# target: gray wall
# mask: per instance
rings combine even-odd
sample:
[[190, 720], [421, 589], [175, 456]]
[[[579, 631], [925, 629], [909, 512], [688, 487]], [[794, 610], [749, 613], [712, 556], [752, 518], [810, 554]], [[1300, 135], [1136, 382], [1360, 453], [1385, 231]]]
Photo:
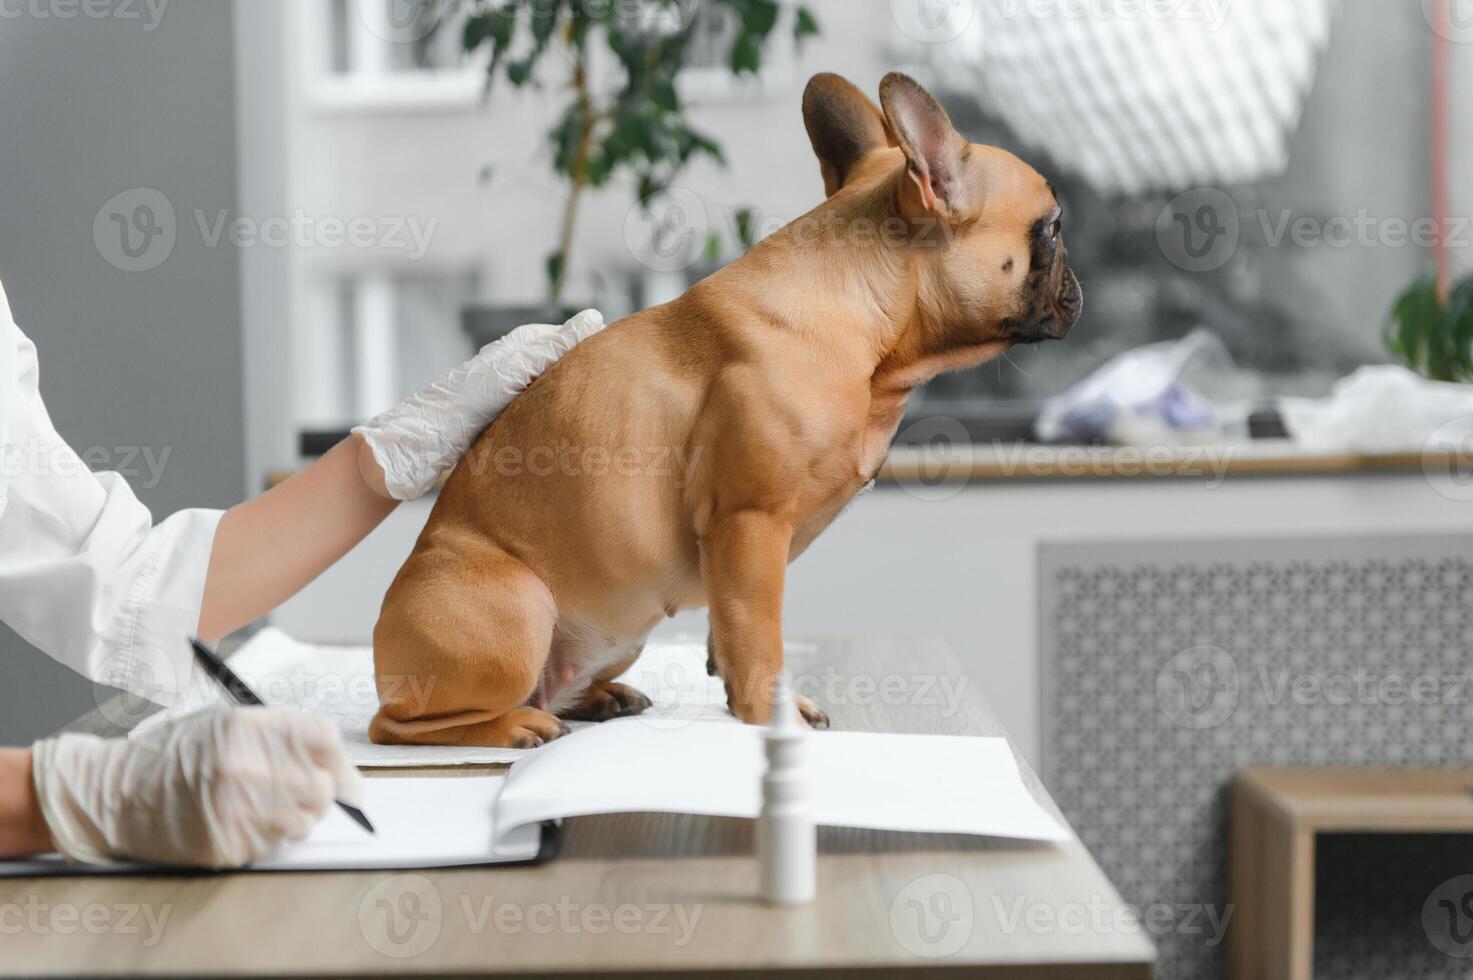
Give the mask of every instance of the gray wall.
[[[1290, 164], [1284, 176], [1265, 185], [1263, 204], [1275, 222], [1283, 208], [1321, 220], [1354, 218], [1363, 211], [1378, 222], [1394, 218], [1410, 223], [1430, 214], [1430, 112], [1432, 35], [1420, 3], [1388, 4], [1342, 3], [1301, 126], [1292, 139]], [[1384, 360], [1381, 331], [1396, 297], [1433, 261], [1428, 251], [1395, 245], [1336, 247], [1323, 244], [1301, 249], [1286, 247], [1268, 251], [1263, 272], [1268, 291], [1299, 305], [1290, 308], [1298, 329], [1363, 360]], [[1469, 133], [1473, 110], [1457, 74], [1453, 76], [1455, 132]], [[1457, 184], [1466, 172], [1467, 144], [1455, 144], [1451, 171]], [[1452, 55], [1459, 71], [1473, 59], [1468, 45], [1453, 45]], [[1264, 239], [1261, 221], [1254, 216], [1244, 234]], [[1455, 206], [1467, 207], [1461, 195]]]
[[[0, 24], [0, 271], [17, 320], [39, 348], [43, 394], [61, 434], [75, 447], [106, 451], [118, 466], [133, 446], [166, 460], [160, 481], [150, 480], [145, 466], [129, 481], [158, 518], [182, 507], [232, 505], [245, 485], [238, 257], [232, 248], [208, 246], [196, 227], [194, 212], [236, 208], [236, 150], [231, 7], [228, 0], [190, 0], [165, 4], [157, 21], [142, 2], [108, 10], [107, 17], [88, 17], [77, 4], [70, 19], [31, 16], [32, 5], [10, 5]], [[92, 686], [70, 674], [0, 627], [0, 744], [18, 743], [48, 733], [94, 705]], [[140, 187], [155, 188], [173, 202], [178, 236], [169, 257], [152, 271], [126, 272], [107, 262], [94, 242], [93, 223], [99, 209], [117, 193]]]

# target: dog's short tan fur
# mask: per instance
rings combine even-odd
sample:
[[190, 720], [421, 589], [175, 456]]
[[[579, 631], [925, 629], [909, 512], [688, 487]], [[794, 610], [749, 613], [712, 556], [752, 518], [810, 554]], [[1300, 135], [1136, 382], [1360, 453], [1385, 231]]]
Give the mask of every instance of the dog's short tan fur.
[[[387, 594], [373, 642], [383, 704], [370, 729], [376, 742], [506, 746], [537, 745], [566, 731], [559, 717], [600, 719], [644, 710], [649, 700], [612, 680], [636, 657], [653, 626], [678, 610], [709, 605], [712, 662], [725, 681], [731, 710], [745, 722], [765, 722], [771, 684], [782, 663], [781, 616], [785, 569], [879, 470], [913, 388], [944, 371], [978, 365], [1020, 342], [1062, 337], [1077, 318], [1081, 299], [1061, 241], [1055, 196], [1043, 177], [1009, 153], [963, 140], [931, 97], [905, 76], [889, 75], [880, 88], [883, 111], [844, 79], [820, 74], [804, 94], [804, 115], [829, 195], [825, 202], [677, 300], [618, 322], [574, 349], [506, 410], [453, 472], [413, 553]], [[544, 710], [531, 704], [549, 657], [577, 667], [578, 677]], [[827, 723], [820, 709], [805, 699], [801, 708], [811, 724]]]

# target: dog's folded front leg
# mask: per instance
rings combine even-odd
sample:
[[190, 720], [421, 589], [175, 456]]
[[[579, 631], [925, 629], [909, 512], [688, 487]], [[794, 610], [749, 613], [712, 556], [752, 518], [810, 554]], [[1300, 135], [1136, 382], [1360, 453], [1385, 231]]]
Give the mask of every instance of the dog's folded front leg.
[[[785, 574], [792, 534], [791, 528], [779, 518], [757, 510], [746, 510], [715, 518], [701, 544], [701, 569], [709, 604], [711, 626], [710, 653], [724, 681], [731, 711], [744, 722], [763, 725], [768, 721], [776, 677], [783, 667], [782, 606]], [[805, 718], [815, 727], [828, 727], [828, 717], [807, 699], [799, 697], [799, 705]]]

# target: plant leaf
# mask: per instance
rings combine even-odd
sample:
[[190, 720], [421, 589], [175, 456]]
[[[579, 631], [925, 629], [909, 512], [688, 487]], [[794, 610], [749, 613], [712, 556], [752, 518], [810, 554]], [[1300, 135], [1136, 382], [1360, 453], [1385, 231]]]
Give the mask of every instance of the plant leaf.
[[538, 53], [546, 47], [557, 25], [560, 4], [555, 0], [538, 0], [533, 6], [531, 22], [533, 39]]
[[780, 5], [774, 0], [741, 0], [739, 5], [742, 24], [745, 32], [757, 35], [760, 43], [775, 27], [780, 11]]
[[532, 57], [507, 63], [505, 70], [508, 80], [517, 88], [523, 87], [531, 77], [532, 69]]
[[1435, 284], [1430, 277], [1422, 276], [1397, 299], [1392, 311], [1392, 318], [1386, 332], [1387, 347], [1409, 368], [1420, 373], [1424, 371], [1424, 358], [1431, 319], [1435, 319]]
[[1451, 322], [1452, 340], [1452, 356], [1460, 381], [1473, 381], [1473, 276], [1455, 286], [1448, 305], [1448, 317]]
[[756, 242], [757, 228], [757, 217], [755, 209], [747, 207], [736, 210], [734, 217], [738, 240], [744, 250], [750, 250]]
[[801, 45], [804, 40], [809, 37], [817, 37], [822, 33], [818, 20], [811, 10], [805, 6], [799, 6], [796, 12], [793, 33], [795, 41]]
[[[556, 45], [566, 57], [565, 75], [555, 80], [577, 91], [547, 132], [554, 171], [566, 179], [598, 188], [622, 176], [633, 179], [641, 203], [674, 185], [687, 166], [700, 155], [726, 166], [721, 144], [690, 127], [677, 83], [686, 66], [691, 41], [713, 16], [725, 18], [725, 27], [733, 27], [728, 67], [735, 76], [759, 73], [768, 41], [782, 17], [783, 5], [779, 0], [642, 0], [678, 12], [672, 29], [646, 30], [624, 15], [627, 5], [607, 0], [455, 0], [467, 13], [461, 40], [467, 54], [488, 48], [487, 92], [500, 75], [517, 88], [533, 83], [545, 52]], [[796, 42], [821, 34], [819, 21], [812, 8], [801, 0], [794, 4], [793, 37]], [[599, 60], [594, 44], [603, 44], [624, 71], [615, 73], [608, 85], [588, 80], [587, 67]], [[546, 259], [549, 282], [554, 297], [560, 292], [568, 258], [566, 243]], [[755, 214], [748, 209], [737, 220], [736, 231], [749, 248], [757, 235]], [[531, 44], [525, 52], [518, 46], [525, 13]], [[1387, 326], [1388, 347], [1401, 342], [1400, 333]]]
[[731, 69], [735, 74], [740, 75], [744, 73], [756, 74], [760, 70], [761, 60], [761, 53], [758, 41], [752, 34], [744, 31], [738, 35], [732, 46], [730, 61]]
[[512, 4], [498, 4], [481, 9], [466, 21], [462, 34], [462, 46], [467, 53], [472, 53], [481, 47], [489, 44], [491, 48], [491, 58], [488, 67], [488, 89], [515, 34], [519, 6]]
[[662, 79], [651, 84], [650, 93], [651, 99], [656, 106], [663, 111], [673, 113], [680, 113], [681, 106], [677, 90], [672, 79]]

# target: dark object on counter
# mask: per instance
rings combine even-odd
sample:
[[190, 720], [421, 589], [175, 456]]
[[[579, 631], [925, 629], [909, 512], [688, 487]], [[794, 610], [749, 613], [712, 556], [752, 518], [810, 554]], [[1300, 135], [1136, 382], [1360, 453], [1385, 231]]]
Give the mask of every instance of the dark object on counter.
[[324, 430], [305, 430], [299, 433], [299, 455], [304, 458], [316, 458], [324, 455], [337, 444], [347, 438], [350, 433], [349, 428]]
[[475, 304], [466, 306], [462, 311], [462, 328], [478, 349], [503, 337], [521, 325], [532, 323], [545, 323], [562, 324], [589, 306], [560, 305], [553, 306], [546, 304], [500, 305]]
[[1274, 409], [1256, 411], [1250, 415], [1248, 422], [1250, 437], [1255, 440], [1277, 440], [1290, 438], [1288, 432], [1280, 413]]

